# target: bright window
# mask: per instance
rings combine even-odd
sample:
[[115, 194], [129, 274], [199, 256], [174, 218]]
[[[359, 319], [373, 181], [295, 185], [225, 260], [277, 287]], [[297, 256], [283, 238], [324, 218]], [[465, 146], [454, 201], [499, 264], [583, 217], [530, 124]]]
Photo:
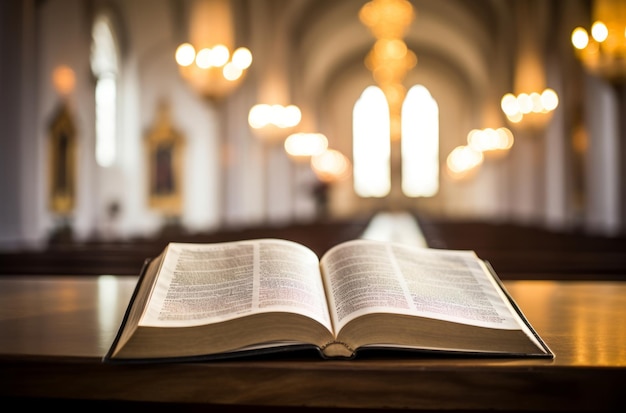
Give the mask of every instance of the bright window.
[[98, 164], [103, 167], [112, 166], [116, 160], [116, 110], [118, 66], [118, 50], [110, 22], [106, 16], [102, 15], [95, 20], [92, 32], [92, 41], [91, 67], [96, 80], [95, 100], [96, 108], [96, 159]]
[[391, 188], [390, 173], [390, 128], [389, 111], [386, 99], [380, 88], [371, 86], [364, 90], [354, 107], [353, 112], [353, 167], [354, 187], [357, 194], [362, 197], [383, 197], [389, 194]]
[[[424, 86], [416, 85], [409, 90], [403, 103], [402, 112], [401, 147], [402, 192], [408, 197], [428, 197], [436, 195], [439, 188], [439, 115], [438, 106], [428, 90]], [[364, 90], [354, 107], [353, 116], [353, 172], [355, 193], [362, 197], [386, 197], [391, 190], [390, 169], [390, 128], [389, 111], [386, 99], [380, 88], [371, 86]]]
[[409, 90], [402, 107], [402, 138], [401, 142], [402, 174], [402, 192], [409, 197], [428, 197], [433, 196], [438, 192], [439, 186], [439, 115], [438, 106], [428, 90], [424, 86], [416, 85]]

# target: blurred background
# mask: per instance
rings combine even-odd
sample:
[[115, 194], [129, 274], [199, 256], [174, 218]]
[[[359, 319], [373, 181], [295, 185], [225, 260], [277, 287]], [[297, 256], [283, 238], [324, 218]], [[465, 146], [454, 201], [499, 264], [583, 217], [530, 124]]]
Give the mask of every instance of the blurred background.
[[342, 0], [8, 0], [0, 3], [0, 249], [41, 246], [58, 239], [119, 241], [250, 228], [269, 228], [304, 225], [323, 227], [330, 222], [361, 222], [381, 211], [407, 211], [425, 220], [503, 223], [612, 237], [623, 236], [626, 229], [626, 86], [626, 2], [605, 0]]

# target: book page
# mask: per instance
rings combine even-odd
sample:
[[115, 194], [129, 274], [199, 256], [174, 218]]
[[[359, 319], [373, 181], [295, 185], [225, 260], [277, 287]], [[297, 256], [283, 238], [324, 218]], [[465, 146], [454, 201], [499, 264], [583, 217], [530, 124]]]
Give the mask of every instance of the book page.
[[523, 324], [496, 282], [485, 267], [483, 262], [471, 251], [450, 251], [365, 240], [356, 240], [334, 247], [321, 259], [333, 321], [337, 331], [349, 321], [363, 314], [379, 312], [387, 312], [428, 317], [479, 326], [504, 329], [521, 329]]
[[276, 239], [266, 239], [212, 244], [170, 243], [152, 292], [138, 325], [161, 327], [194, 326], [223, 321], [255, 313], [278, 311], [295, 312], [315, 319], [332, 331], [328, 309], [319, 269], [319, 259], [313, 251], [297, 243]]

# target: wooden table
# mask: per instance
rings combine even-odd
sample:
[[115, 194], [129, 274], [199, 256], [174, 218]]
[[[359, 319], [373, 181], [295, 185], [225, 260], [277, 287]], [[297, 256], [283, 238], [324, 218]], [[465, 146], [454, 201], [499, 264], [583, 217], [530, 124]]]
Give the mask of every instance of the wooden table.
[[506, 287], [539, 333], [556, 354], [556, 359], [490, 359], [416, 357], [372, 358], [349, 361], [337, 361], [306, 358], [225, 361], [187, 364], [111, 365], [102, 363], [101, 359], [113, 339], [136, 282], [134, 276], [64, 277], [0, 276], [0, 396], [4, 402], [19, 402], [23, 406], [45, 403], [46, 407], [57, 405], [104, 406], [148, 406], [156, 412], [173, 407], [193, 410], [215, 404], [225, 410], [286, 411], [298, 406], [311, 406], [310, 411], [356, 408], [366, 410], [388, 409], [477, 411], [482, 410], [518, 411], [574, 411], [624, 410], [626, 403], [626, 282], [600, 282], [508, 281]]

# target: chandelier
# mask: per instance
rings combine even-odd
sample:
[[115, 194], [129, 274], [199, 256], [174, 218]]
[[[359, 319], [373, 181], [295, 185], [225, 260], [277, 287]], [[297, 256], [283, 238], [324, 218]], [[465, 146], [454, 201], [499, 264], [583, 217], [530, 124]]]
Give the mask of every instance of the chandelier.
[[302, 115], [300, 109], [295, 105], [289, 105], [285, 106], [278, 104], [256, 104], [250, 110], [248, 116], [248, 123], [258, 137], [266, 143], [273, 144], [284, 140], [294, 128], [300, 123]]
[[584, 27], [578, 27], [573, 30], [571, 40], [577, 56], [589, 72], [599, 76], [613, 83], [623, 82], [626, 78], [626, 2], [622, 0], [594, 0], [592, 7], [592, 17], [593, 21], [589, 33]]
[[191, 43], [182, 43], [176, 51], [176, 60], [179, 66], [179, 70], [183, 78], [197, 91], [202, 95], [212, 100], [218, 100], [229, 94], [242, 80], [246, 70], [252, 62], [252, 56], [249, 50], [245, 48], [238, 48], [232, 54], [226, 46], [222, 44], [215, 45], [211, 48], [203, 48], [197, 52]]
[[198, 93], [212, 101], [217, 101], [229, 94], [240, 84], [252, 62], [252, 54], [246, 47], [233, 48], [233, 24], [230, 0], [196, 0], [191, 10], [190, 23], [190, 35], [193, 41], [180, 44], [176, 51], [175, 57], [181, 75]]
[[392, 140], [400, 137], [401, 124], [400, 120], [402, 104], [407, 91], [403, 85], [403, 81], [408, 71], [416, 65], [417, 59], [415, 53], [408, 49], [403, 39], [409, 26], [415, 17], [413, 7], [408, 0], [372, 0], [364, 5], [359, 12], [359, 19], [371, 32], [377, 40], [365, 60], [366, 67], [372, 72], [374, 79], [385, 95], [389, 105], [391, 134]]
[[508, 121], [517, 126], [533, 130], [539, 130], [543, 129], [552, 117], [554, 110], [558, 107], [559, 101], [557, 93], [552, 88], [546, 88], [541, 92], [519, 93], [517, 96], [512, 93], [508, 93], [503, 96], [501, 100], [501, 108], [505, 115]]
[[293, 159], [297, 161], [310, 161], [312, 157], [323, 154], [328, 148], [328, 140], [326, 136], [320, 133], [311, 133], [300, 132], [289, 135], [284, 142], [284, 147], [287, 154]]

